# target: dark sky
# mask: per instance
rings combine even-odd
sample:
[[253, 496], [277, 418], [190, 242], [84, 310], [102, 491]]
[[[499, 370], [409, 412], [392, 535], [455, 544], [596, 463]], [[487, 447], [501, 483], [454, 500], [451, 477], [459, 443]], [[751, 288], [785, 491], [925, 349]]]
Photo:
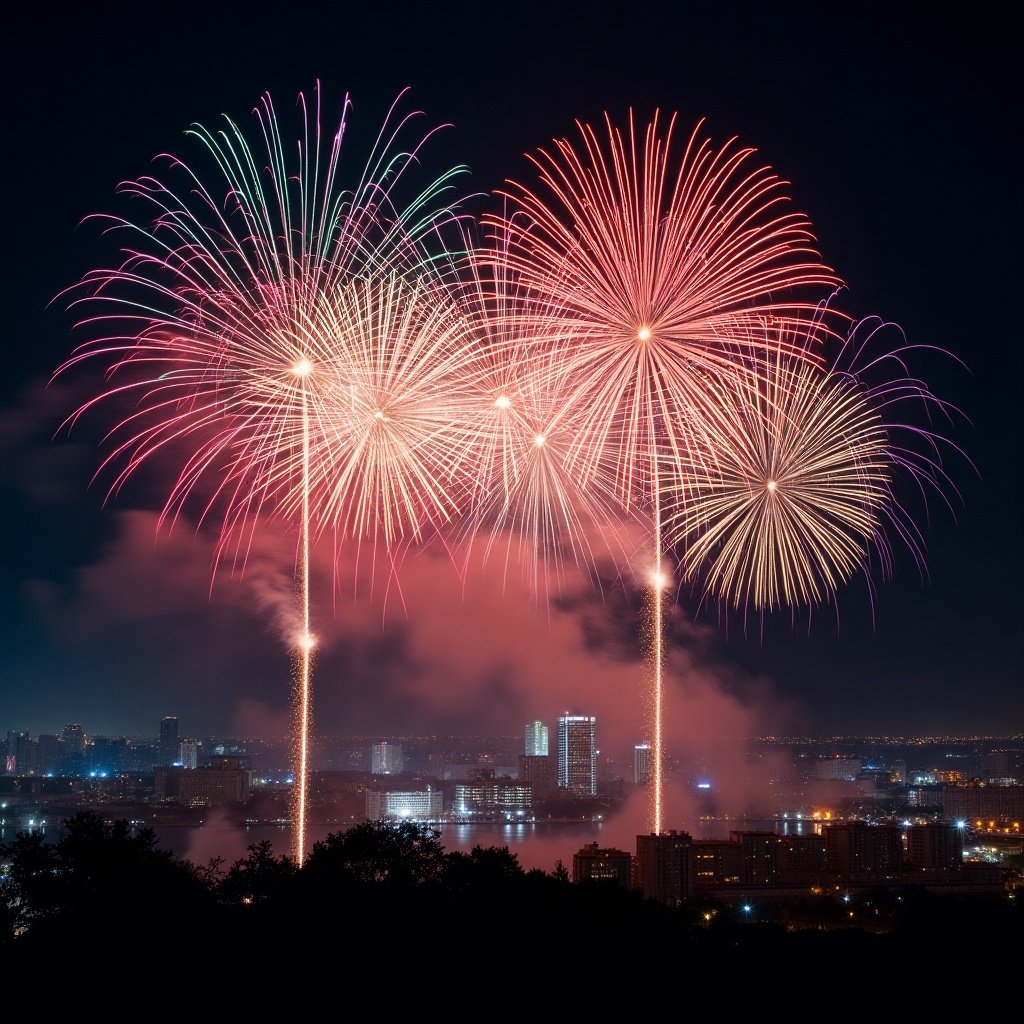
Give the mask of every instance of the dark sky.
[[[158, 471], [106, 505], [89, 479], [99, 462], [99, 420], [69, 438], [52, 438], [77, 398], [74, 381], [44, 391], [45, 381], [72, 348], [71, 319], [55, 296], [89, 268], [110, 262], [114, 248], [83, 216], [122, 208], [113, 193], [118, 180], [144, 174], [156, 152], [187, 152], [184, 131], [192, 121], [216, 127], [223, 113], [251, 128], [250, 110], [266, 90], [284, 112], [319, 79], [329, 103], [351, 94], [354, 132], [371, 130], [403, 87], [428, 124], [449, 123], [432, 152], [440, 165], [468, 163], [471, 189], [485, 193], [530, 172], [523, 154], [574, 132], [573, 121], [677, 111], [686, 130], [702, 117], [717, 142], [736, 136], [791, 183], [789, 193], [813, 224], [823, 257], [847, 283], [846, 312], [895, 321], [911, 342], [941, 347], [960, 359], [936, 360], [931, 388], [964, 412], [951, 434], [975, 464], [949, 463], [963, 499], [920, 518], [928, 551], [928, 580], [902, 557], [892, 583], [879, 583], [874, 624], [862, 584], [841, 593], [838, 611], [771, 621], [762, 640], [682, 603], [674, 610], [667, 735], [1019, 733], [1024, 730], [1021, 645], [1020, 211], [1020, 22], [999, 6], [975, 3], [954, 18], [933, 7], [922, 17], [899, 5], [768, 5], [514, 4], [434, 4], [339, 5], [336, 12], [242, 5], [105, 5], [56, 17], [42, 4], [27, 13], [5, 56], [5, 344], [0, 482], [5, 530], [0, 728], [50, 732], [77, 720], [91, 733], [155, 733], [160, 716], [177, 713], [186, 733], [285, 731], [290, 667], [273, 618], [290, 585], [270, 536], [245, 580], [220, 579], [209, 594], [210, 537], [185, 527], [157, 539]], [[461, 595], [452, 575], [428, 552], [403, 570], [404, 612], [330, 590], [315, 605], [323, 643], [314, 680], [318, 725], [335, 733], [518, 732], [529, 717], [552, 718], [565, 708], [597, 713], [621, 749], [642, 737], [645, 700], [635, 635], [637, 608], [582, 591], [548, 614], [513, 584], [503, 593], [484, 578]]]

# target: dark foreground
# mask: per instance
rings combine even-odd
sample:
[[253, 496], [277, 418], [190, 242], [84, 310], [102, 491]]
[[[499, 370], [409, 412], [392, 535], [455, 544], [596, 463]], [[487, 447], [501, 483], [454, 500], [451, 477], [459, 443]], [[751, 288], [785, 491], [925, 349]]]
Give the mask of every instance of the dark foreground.
[[7, 870], [0, 885], [0, 1000], [4, 1018], [35, 1021], [222, 1022], [281, 1024], [296, 1022], [523, 1024], [585, 1021], [630, 1024], [696, 1024], [756, 1020], [900, 1022], [950, 1021], [982, 1009], [1003, 1014], [1019, 1003], [1020, 902], [1006, 896], [936, 896], [921, 889], [881, 890], [860, 899], [858, 925], [848, 923], [850, 908], [825, 902], [803, 908], [801, 928], [787, 927], [777, 908], [759, 904], [755, 915], [707, 900], [669, 909], [612, 883], [571, 884], [565, 872], [524, 871], [506, 847], [448, 853], [424, 826], [366, 823], [317, 843], [301, 869], [263, 842], [234, 864], [194, 865], [160, 849], [152, 834], [85, 814], [68, 821], [65, 836], [54, 844], [27, 834], [0, 849]]

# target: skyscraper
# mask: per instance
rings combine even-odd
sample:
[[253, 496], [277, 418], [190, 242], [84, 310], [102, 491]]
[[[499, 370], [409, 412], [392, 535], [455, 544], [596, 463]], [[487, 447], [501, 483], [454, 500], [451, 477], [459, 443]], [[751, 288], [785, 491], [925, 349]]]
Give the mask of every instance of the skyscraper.
[[558, 751], [557, 784], [560, 789], [566, 789], [581, 795], [597, 795], [597, 781], [596, 717], [566, 714], [558, 718]]
[[65, 774], [70, 775], [77, 775], [84, 774], [86, 770], [86, 737], [84, 727], [80, 724], [72, 723], [64, 726], [61, 733], [61, 740], [63, 747], [62, 767]]
[[164, 765], [174, 765], [179, 759], [178, 718], [173, 716], [167, 716], [162, 719], [160, 727], [159, 750], [159, 764]]
[[634, 783], [639, 785], [646, 784], [650, 778], [652, 763], [652, 748], [647, 742], [634, 745]]
[[526, 724], [524, 731], [524, 754], [528, 756], [547, 756], [549, 752], [548, 733], [548, 727], [539, 720], [535, 720]]

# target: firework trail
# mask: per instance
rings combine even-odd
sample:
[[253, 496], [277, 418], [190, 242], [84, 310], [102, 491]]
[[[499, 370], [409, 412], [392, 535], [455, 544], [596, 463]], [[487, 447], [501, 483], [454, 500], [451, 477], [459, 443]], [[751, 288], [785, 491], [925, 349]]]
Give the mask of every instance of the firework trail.
[[521, 288], [555, 313], [546, 334], [563, 341], [563, 405], [575, 426], [566, 457], [584, 485], [601, 466], [610, 469], [619, 506], [627, 515], [639, 511], [653, 523], [647, 577], [651, 593], [650, 658], [652, 665], [652, 827], [661, 832], [663, 590], [662, 495], [709, 446], [706, 435], [715, 428], [714, 409], [728, 396], [734, 376], [753, 372], [754, 358], [770, 347], [754, 329], [767, 321], [821, 328], [815, 309], [822, 287], [832, 288], [838, 280], [817, 254], [807, 218], [791, 210], [782, 179], [750, 160], [754, 150], [736, 147], [734, 139], [716, 150], [696, 126], [680, 156], [673, 145], [676, 117], [664, 124], [657, 113], [640, 135], [631, 113], [625, 134], [606, 116], [603, 132], [579, 122], [580, 147], [564, 139], [530, 157], [543, 188], [537, 191], [513, 181], [503, 193], [507, 211], [486, 221], [510, 240], [501, 260]]
[[[420, 112], [400, 112], [402, 92], [391, 106], [361, 168], [343, 181], [341, 155], [351, 104], [346, 96], [335, 133], [323, 134], [319, 85], [311, 103], [298, 96], [299, 137], [287, 145], [269, 93], [255, 109], [256, 144], [228, 117], [219, 132], [195, 124], [187, 134], [198, 142], [206, 171], [166, 154], [167, 178], [145, 177], [123, 183], [118, 192], [143, 205], [144, 218], [100, 217], [107, 229], [125, 234], [119, 265], [90, 272], [71, 290], [80, 328], [91, 335], [54, 374], [59, 376], [100, 360], [107, 374], [100, 392], [68, 417], [68, 428], [99, 406], [130, 410], [106, 434], [111, 450], [97, 471], [115, 475], [107, 497], [114, 496], [143, 463], [179, 463], [159, 520], [170, 526], [189, 503], [199, 506], [198, 520], [219, 525], [213, 572], [226, 562], [242, 571], [257, 525], [271, 516], [300, 521], [296, 579], [301, 601], [294, 654], [296, 662], [296, 723], [294, 853], [298, 863], [304, 859], [313, 648], [309, 606], [310, 534], [315, 525], [351, 526], [334, 505], [323, 504], [337, 460], [324, 431], [336, 439], [333, 411], [328, 411], [341, 377], [357, 388], [361, 365], [345, 378], [337, 333], [326, 310], [352, 306], [354, 281], [429, 272], [430, 248], [440, 225], [457, 216], [450, 194], [461, 168], [450, 169], [423, 187], [409, 180], [436, 128], [421, 135], [414, 130]], [[373, 490], [374, 500], [395, 497]]]
[[578, 456], [579, 408], [568, 407], [563, 399], [570, 384], [571, 341], [549, 330], [556, 317], [550, 305], [518, 287], [506, 259], [508, 236], [495, 236], [485, 246], [466, 241], [462, 248], [468, 255], [458, 268], [458, 303], [478, 355], [471, 383], [478, 397], [472, 413], [474, 428], [458, 458], [474, 468], [470, 511], [453, 534], [453, 545], [466, 544], [467, 553], [483, 535], [483, 565], [496, 558], [506, 582], [514, 564], [521, 570], [532, 594], [548, 607], [570, 565], [598, 582], [597, 563], [600, 554], [620, 565], [631, 557], [622, 537], [623, 515], [617, 496], [614, 477], [603, 464], [583, 467]]

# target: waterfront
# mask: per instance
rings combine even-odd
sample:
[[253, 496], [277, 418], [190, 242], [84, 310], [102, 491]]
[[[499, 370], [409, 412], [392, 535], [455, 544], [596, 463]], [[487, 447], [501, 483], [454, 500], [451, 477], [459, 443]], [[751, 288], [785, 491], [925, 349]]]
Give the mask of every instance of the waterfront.
[[[474, 847], [507, 846], [525, 870], [538, 869], [548, 872], [553, 871], [559, 860], [571, 871], [573, 855], [583, 846], [590, 844], [632, 851], [636, 848], [636, 835], [648, 832], [643, 822], [628, 815], [618, 815], [608, 820], [567, 822], [540, 822], [517, 824], [444, 824], [432, 826], [445, 850], [469, 852]], [[154, 829], [162, 846], [198, 864], [219, 856], [230, 862], [244, 855], [249, 845], [268, 839], [278, 854], [290, 851], [291, 830], [289, 825], [249, 825], [243, 829], [214, 815], [202, 826], [160, 826]], [[800, 822], [769, 819], [733, 819], [715, 818], [684, 822], [675, 827], [697, 839], [727, 838], [731, 830], [750, 830], [803, 834], [818, 829], [816, 823], [804, 820]], [[334, 832], [343, 831], [344, 825], [314, 823], [309, 826], [308, 839], [310, 845]]]
[[[450, 823], [431, 825], [445, 850], [469, 852], [475, 847], [509, 847], [525, 870], [553, 871], [559, 861], [571, 872], [573, 855], [582, 847], [591, 843], [631, 851], [635, 849], [637, 835], [646, 832], [643, 815], [632, 814], [628, 810], [607, 820], [517, 823], [513, 824], [485, 823], [476, 824]], [[267, 840], [277, 856], [291, 851], [291, 825], [284, 823], [239, 824], [225, 813], [214, 810], [201, 824], [161, 825], [151, 826], [160, 847], [201, 866], [219, 857], [225, 865], [245, 856], [250, 846]], [[716, 818], [682, 822], [674, 826], [696, 838], [726, 838], [731, 830], [761, 830], [799, 833], [816, 829], [815, 822], [766, 819], [734, 819]], [[0, 843], [12, 841], [20, 831], [42, 831], [49, 842], [58, 840], [62, 826], [51, 822], [27, 830], [26, 825], [0, 827]], [[309, 846], [333, 833], [345, 830], [347, 824], [314, 822], [308, 826], [307, 839]]]

